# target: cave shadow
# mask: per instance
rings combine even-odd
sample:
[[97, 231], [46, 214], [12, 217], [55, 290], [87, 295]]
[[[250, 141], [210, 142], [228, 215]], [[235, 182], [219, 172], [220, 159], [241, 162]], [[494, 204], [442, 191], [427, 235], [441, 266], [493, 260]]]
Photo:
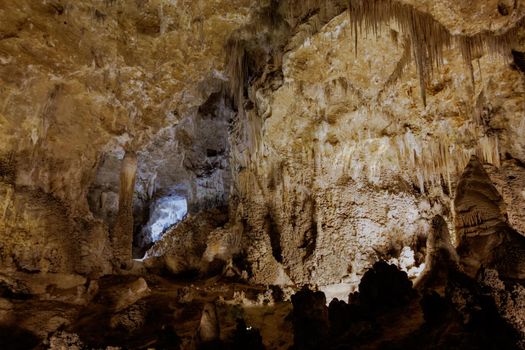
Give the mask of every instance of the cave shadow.
[[3, 350], [21, 350], [32, 349], [36, 347], [40, 344], [41, 340], [38, 336], [31, 332], [20, 327], [13, 325], [0, 325], [0, 348]]

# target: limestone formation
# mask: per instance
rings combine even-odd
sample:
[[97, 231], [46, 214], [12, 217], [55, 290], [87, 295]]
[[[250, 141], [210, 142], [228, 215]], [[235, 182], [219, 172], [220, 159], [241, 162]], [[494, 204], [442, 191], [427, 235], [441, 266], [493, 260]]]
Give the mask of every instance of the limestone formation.
[[[313, 282], [325, 286], [341, 283], [356, 285], [365, 270], [379, 258], [397, 258], [398, 252], [390, 246], [417, 247], [417, 237], [428, 236], [432, 218], [437, 214], [451, 218], [453, 196], [459, 177], [472, 154], [497, 167], [508, 162], [500, 156], [506, 153], [519, 159], [523, 158], [522, 137], [516, 133], [524, 126], [516, 117], [523, 109], [522, 98], [510, 91], [518, 91], [523, 77], [506, 63], [505, 55], [494, 57], [480, 53], [478, 69], [474, 70], [475, 86], [471, 84], [463, 55], [477, 50], [473, 46], [496, 42], [503, 33], [516, 33], [511, 41], [520, 37], [520, 11], [515, 11], [512, 18], [498, 19], [495, 29], [478, 23], [477, 30], [470, 25], [477, 10], [463, 7], [455, 22], [449, 20], [451, 11], [443, 1], [434, 6], [392, 1], [373, 1], [360, 10], [357, 19], [343, 9], [324, 25], [326, 11], [314, 12], [324, 6], [316, 2], [305, 4], [314, 14], [307, 23], [282, 32], [279, 36], [291, 35], [284, 56], [271, 58], [272, 62], [280, 62], [281, 73], [263, 73], [258, 81], [244, 86], [244, 105], [255, 107], [242, 113], [246, 117], [237, 123], [246, 136], [234, 148], [242, 168], [237, 180], [240, 203], [235, 203], [237, 220], [248, 227], [246, 236], [257, 249], [247, 251], [250, 260], [254, 261], [255, 281], [267, 283], [290, 280], [296, 283]], [[420, 45], [421, 70], [433, 69], [433, 74], [426, 76], [427, 106], [419, 104], [414, 89], [422, 73], [406, 62], [406, 35], [425, 35], [429, 39], [408, 38], [411, 46]], [[259, 53], [250, 45], [244, 45], [245, 62], [255, 61]], [[364, 26], [358, 37], [358, 52], [354, 52], [354, 24]], [[472, 40], [472, 48], [463, 52], [459, 43]], [[257, 41], [250, 25], [242, 32]], [[237, 91], [243, 78], [232, 73]], [[410, 28], [410, 17], [425, 29]], [[289, 7], [299, 12], [308, 10], [290, 3]], [[286, 4], [277, 5], [277, 13], [285, 12]], [[434, 60], [446, 62], [443, 66], [434, 67]], [[512, 192], [521, 192], [517, 183]], [[502, 39], [500, 52], [507, 41]], [[238, 66], [233, 72], [245, 71]], [[400, 64], [406, 67], [398, 74]], [[500, 91], [509, 91], [504, 98]], [[371, 35], [362, 35], [369, 29]], [[404, 208], [401, 214], [396, 208]]]
[[67, 349], [76, 350], [81, 350], [84, 346], [80, 340], [78, 334], [71, 334], [66, 332], [58, 332], [52, 336], [49, 342], [49, 349], [58, 350], [63, 350]]
[[494, 299], [500, 315], [510, 323], [521, 335], [521, 347], [525, 346], [525, 288], [518, 283], [509, 283], [505, 284], [499, 277], [498, 271], [488, 269], [483, 271], [483, 273], [480, 279], [483, 285], [489, 288], [490, 292]]
[[[218, 210], [214, 209], [209, 211], [204, 211], [194, 216], [190, 215], [186, 220], [171, 229], [165, 234], [163, 238], [147, 251], [145, 257], [146, 260], [154, 260], [157, 258], [161, 260], [160, 264], [164, 263], [167, 269], [174, 274], [179, 274], [187, 272], [206, 271], [208, 264], [212, 262], [216, 255], [211, 252], [221, 250], [220, 246], [220, 242], [214, 242], [213, 236], [216, 229], [226, 223], [227, 216]], [[225, 236], [230, 232], [227, 231]]]
[[119, 206], [115, 226], [112, 232], [112, 238], [115, 260], [116, 258], [116, 266], [123, 269], [129, 268], [131, 263], [132, 253], [133, 223], [133, 217], [132, 204], [136, 178], [137, 164], [137, 159], [135, 154], [127, 152], [124, 157], [121, 170], [120, 177]]
[[422, 348], [523, 347], [523, 286], [525, 268], [525, 0], [0, 0], [0, 343], [2, 348], [232, 348]]
[[427, 289], [440, 289], [443, 293], [443, 288], [447, 285], [449, 271], [459, 271], [459, 258], [455, 248], [452, 244], [449, 228], [443, 217], [437, 215], [432, 221], [432, 228], [426, 243], [427, 245], [425, 263], [425, 269], [415, 282], [416, 288], [424, 290]]
[[469, 275], [475, 276], [481, 267], [497, 269], [501, 276], [507, 278], [524, 279], [523, 268], [525, 264], [525, 238], [516, 231], [509, 225], [503, 199], [492, 183], [488, 175], [477, 158], [473, 157], [467, 166], [458, 184], [454, 202], [457, 239], [458, 243], [458, 251], [462, 265]]
[[198, 339], [201, 344], [201, 347], [206, 348], [212, 348], [211, 344], [217, 344], [220, 340], [220, 326], [217, 311], [216, 305], [212, 303], [205, 304], [203, 309], [198, 331]]
[[148, 295], [150, 291], [148, 287], [147, 283], [143, 278], [139, 278], [134, 281], [115, 287], [108, 292], [115, 311], [120, 311], [132, 305], [142, 298]]

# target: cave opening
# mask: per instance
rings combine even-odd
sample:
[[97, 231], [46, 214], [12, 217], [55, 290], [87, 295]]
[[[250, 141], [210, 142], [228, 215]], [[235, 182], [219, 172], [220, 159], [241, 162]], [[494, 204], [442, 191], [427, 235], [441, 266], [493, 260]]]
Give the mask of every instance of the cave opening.
[[187, 213], [187, 200], [183, 197], [174, 195], [172, 196], [165, 197], [156, 201], [153, 206], [153, 210], [150, 210], [150, 219], [145, 229], [151, 232], [151, 237], [154, 242], [159, 240], [166, 229], [180, 221], [184, 218]]
[[226, 207], [228, 202], [231, 180], [230, 157], [230, 142], [228, 128], [233, 112], [223, 93], [213, 92], [205, 99], [201, 105], [176, 124], [170, 125], [151, 137], [150, 141], [138, 151], [138, 166], [134, 202], [133, 259], [141, 259], [161, 239], [166, 231], [184, 219], [189, 214], [197, 214], [202, 211]]
[[134, 248], [134, 259], [140, 259], [144, 257], [146, 251], [154, 244], [161, 239], [166, 231], [184, 219], [188, 213], [188, 201], [183, 195], [177, 194], [168, 194], [168, 195], [160, 197], [152, 201], [147, 209], [148, 218], [144, 225], [141, 225], [134, 236], [134, 240], [133, 244]]

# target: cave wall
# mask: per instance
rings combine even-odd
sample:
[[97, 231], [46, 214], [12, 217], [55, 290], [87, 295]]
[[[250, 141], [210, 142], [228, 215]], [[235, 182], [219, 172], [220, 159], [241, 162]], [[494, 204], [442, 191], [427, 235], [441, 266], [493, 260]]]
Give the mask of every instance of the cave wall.
[[[216, 92], [218, 83], [226, 79], [221, 72], [225, 60], [223, 46], [230, 33], [249, 19], [252, 1], [178, 1], [148, 0], [144, 1], [102, 0], [79, 1], [61, 0], [15, 1], [1, 0], [0, 8], [0, 170], [2, 213], [0, 232], [2, 265], [33, 271], [62, 271], [87, 273], [88, 266], [97, 271], [111, 272], [112, 254], [109, 243], [109, 230], [114, 224], [118, 206], [120, 164], [126, 148], [138, 153], [138, 179], [136, 189], [139, 195], [147, 194], [141, 180], [150, 181], [153, 173], [152, 164], [143, 160], [152, 157], [161, 157], [167, 164], [172, 152], [184, 154], [194, 152], [189, 148], [164, 148], [165, 153], [147, 154], [157, 141], [173, 144], [173, 128], [187, 120], [194, 120], [199, 108]], [[199, 121], [192, 129], [200, 128], [206, 121]], [[206, 138], [199, 130], [191, 136]], [[170, 165], [163, 171], [170, 173], [176, 166]], [[211, 125], [222, 130], [222, 121]], [[197, 189], [193, 188], [188, 191], [194, 196]]]
[[[513, 49], [522, 50], [522, 33], [513, 29], [523, 16], [523, 4], [517, 1], [509, 16], [499, 13], [497, 2], [407, 2], [416, 15], [451, 36], [455, 42], [443, 47], [441, 64], [424, 78], [425, 102], [420, 91], [421, 75], [412, 59], [413, 38], [403, 28], [403, 20], [370, 21], [370, 33], [362, 29], [356, 37], [350, 11], [335, 15], [324, 27], [321, 8], [327, 4], [313, 2], [313, 10], [293, 24], [287, 16], [283, 17], [291, 27], [282, 56], [281, 74], [262, 74], [247, 85], [244, 97], [256, 107], [244, 111], [244, 123], [250, 124], [254, 144], [246, 143], [246, 151], [240, 146], [237, 221], [243, 223], [248, 254], [253, 263], [254, 280], [265, 283], [312, 283], [324, 286], [343, 282], [354, 283], [377, 259], [398, 257], [404, 246], [415, 251], [416, 265], [422, 262], [424, 242], [431, 226], [431, 219], [437, 214], [443, 215], [453, 228], [455, 210], [453, 200], [458, 181], [472, 154], [478, 155], [508, 203], [513, 226], [522, 234], [524, 151], [524, 75], [513, 62], [509, 47], [499, 52], [480, 51], [471, 57], [472, 76], [461, 45], [478, 34], [489, 38], [514, 33]], [[286, 5], [280, 4], [279, 13], [287, 13]], [[428, 41], [439, 45], [440, 37]]]
[[[120, 168], [126, 149], [138, 153], [137, 176], [133, 201], [135, 239], [150, 243], [139, 228], [147, 221], [149, 205], [158, 198], [172, 193], [186, 197], [192, 212], [230, 202], [230, 226], [242, 231], [242, 245], [251, 264], [253, 281], [268, 283], [310, 283], [326, 285], [342, 282], [355, 283], [376, 259], [397, 257], [401, 251], [414, 250], [416, 265], [424, 261], [423, 247], [433, 217], [439, 213], [454, 228], [453, 198], [459, 177], [473, 153], [478, 156], [507, 207], [509, 222], [520, 235], [524, 233], [525, 141], [523, 73], [509, 51], [523, 52], [523, 1], [411, 1], [352, 1], [354, 14], [346, 1], [248, 1], [165, 1], [161, 0], [17, 1], [0, 0], [0, 127], [0, 215], [1, 265], [29, 271], [65, 271], [108, 273], [113, 259], [108, 237], [117, 217]], [[406, 14], [414, 14], [430, 33], [441, 34], [426, 41], [440, 53], [438, 67], [430, 57], [418, 56], [422, 37], [406, 30]], [[385, 6], [380, 19], [366, 17], [367, 6]], [[478, 51], [477, 39], [491, 44]], [[424, 61], [414, 64], [413, 52]]]
[[[228, 205], [231, 182], [231, 170], [229, 164], [229, 126], [233, 113], [231, 104], [221, 91], [222, 81], [210, 78], [206, 83], [211, 94], [205, 102], [180, 121], [174, 120], [172, 125], [162, 128], [152, 136], [150, 140], [137, 151], [138, 165], [133, 201], [134, 229], [135, 234], [134, 245], [139, 250], [153, 243], [153, 238], [145, 226], [150, 218], [151, 210], [159, 200], [172, 196], [186, 198], [189, 213], [196, 213], [201, 210]], [[124, 150], [118, 148], [106, 152], [99, 163], [96, 176], [89, 189], [88, 198], [92, 214], [112, 227], [115, 223], [119, 200], [119, 181], [118, 176], [122, 162]]]

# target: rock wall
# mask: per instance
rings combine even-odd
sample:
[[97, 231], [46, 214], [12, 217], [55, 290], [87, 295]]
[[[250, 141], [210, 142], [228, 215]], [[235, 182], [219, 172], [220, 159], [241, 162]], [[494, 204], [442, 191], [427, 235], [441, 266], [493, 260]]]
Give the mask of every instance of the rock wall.
[[[201, 210], [227, 205], [231, 183], [231, 170], [229, 164], [229, 123], [233, 113], [229, 102], [220, 91], [221, 83], [212, 79], [210, 91], [214, 91], [206, 102], [182, 120], [170, 126], [162, 128], [137, 152], [138, 158], [137, 180], [134, 190], [133, 206], [134, 224], [134, 243], [135, 255], [142, 257], [144, 250], [155, 240], [145, 226], [152, 218], [154, 205], [171, 196], [186, 198], [189, 212], [196, 213]], [[118, 174], [122, 162], [123, 150], [118, 149], [106, 152], [99, 165], [95, 179], [90, 186], [88, 197], [90, 208], [95, 217], [105, 221], [111, 228], [114, 224], [118, 208], [119, 179]]]
[[[329, 285], [342, 282], [352, 284], [378, 259], [398, 256], [404, 246], [415, 251], [416, 263], [423, 262], [425, 242], [433, 215], [441, 214], [452, 228], [454, 208], [453, 200], [458, 181], [471, 156], [475, 154], [491, 169], [495, 182], [499, 181], [509, 203], [517, 203], [522, 199], [524, 146], [524, 76], [512, 61], [511, 49], [521, 50], [523, 4], [516, 2], [511, 15], [498, 14], [498, 3], [486, 4], [489, 8], [468, 4], [457, 5], [444, 1], [419, 3], [382, 1], [364, 2], [352, 1], [350, 11], [339, 8], [336, 2], [311, 2], [311, 9], [290, 20], [289, 2], [281, 2], [276, 10], [290, 28], [284, 41], [280, 66], [274, 56], [264, 73], [252, 77], [243, 94], [244, 101], [237, 122], [249, 135], [234, 151], [238, 153], [237, 221], [244, 225], [249, 255], [253, 263], [254, 280], [266, 283], [290, 282]], [[428, 35], [437, 35], [424, 39], [411, 28], [407, 12]], [[514, 226], [521, 229], [521, 204], [511, 209]], [[328, 7], [340, 10], [327, 20]], [[246, 45], [247, 57], [257, 51]], [[367, 5], [378, 10], [367, 13]], [[492, 42], [502, 39], [501, 47]]]
[[[79, 260], [88, 259], [93, 269], [107, 271], [107, 263], [113, 258], [108, 243], [108, 232], [114, 223], [118, 206], [118, 178], [125, 147], [138, 153], [138, 178], [135, 197], [154, 196], [155, 192], [144, 188], [143, 181], [151, 183], [155, 168], [144, 159], [153, 158], [167, 174], [181, 163], [172, 164], [171, 152], [180, 153], [178, 160], [196, 158], [188, 152], [206, 152], [206, 145], [192, 150], [194, 138], [207, 138], [210, 130], [203, 134], [207, 120], [195, 122], [191, 129], [197, 129], [181, 148], [161, 146], [175, 143], [175, 127], [194, 117], [224, 79], [224, 45], [231, 32], [248, 21], [253, 4], [250, 0], [228, 1], [179, 1], [149, 0], [142, 1], [102, 0], [5, 1], [0, 1], [0, 179], [2, 186], [0, 200], [4, 205], [0, 233], [2, 265], [11, 264], [30, 270], [72, 270]], [[187, 190], [192, 194], [209, 183], [223, 178], [219, 176], [196, 179], [203, 183]], [[198, 205], [221, 195], [212, 193], [193, 202]], [[208, 125], [225, 131], [225, 119]], [[160, 189], [167, 188], [162, 182], [170, 178], [159, 174]], [[136, 216], [144, 213], [146, 205], [142, 204]], [[207, 147], [220, 153], [221, 148]]]
[[70, 219], [68, 209], [64, 204], [47, 194], [25, 187], [16, 187], [12, 185], [0, 184], [0, 195], [4, 198], [2, 204], [2, 213], [0, 225], [0, 263], [4, 272], [16, 270], [33, 273], [37, 272], [52, 273], [80, 273], [95, 276], [106, 274], [113, 271], [109, 261], [112, 256], [112, 252], [106, 229], [102, 223], [83, 219]]

